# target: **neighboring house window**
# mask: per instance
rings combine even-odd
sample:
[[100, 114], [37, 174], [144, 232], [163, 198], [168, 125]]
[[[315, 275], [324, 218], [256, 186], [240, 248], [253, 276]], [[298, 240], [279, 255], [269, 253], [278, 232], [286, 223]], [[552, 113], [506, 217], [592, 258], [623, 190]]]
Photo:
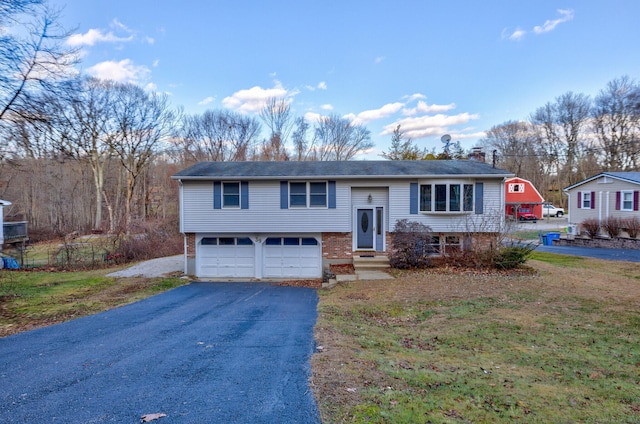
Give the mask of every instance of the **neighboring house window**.
[[592, 192], [584, 191], [582, 192], [578, 192], [578, 202], [579, 208], [584, 209], [594, 209], [595, 205], [595, 192]]
[[240, 208], [240, 182], [223, 182], [222, 186], [223, 198], [223, 208]]
[[627, 190], [625, 191], [616, 192], [616, 210], [629, 211], [639, 211], [639, 193], [640, 192], [636, 191]]
[[508, 191], [511, 193], [523, 193], [524, 191], [524, 183], [510, 183], [508, 187]]
[[294, 208], [320, 208], [327, 207], [327, 182], [289, 182], [289, 207]]
[[633, 192], [631, 191], [625, 191], [621, 192], [621, 210], [626, 211], [632, 211], [633, 209]]
[[433, 211], [438, 212], [472, 212], [474, 204], [473, 200], [474, 188], [474, 184], [424, 184], [420, 186], [420, 196], [419, 203], [421, 212], [429, 212]]

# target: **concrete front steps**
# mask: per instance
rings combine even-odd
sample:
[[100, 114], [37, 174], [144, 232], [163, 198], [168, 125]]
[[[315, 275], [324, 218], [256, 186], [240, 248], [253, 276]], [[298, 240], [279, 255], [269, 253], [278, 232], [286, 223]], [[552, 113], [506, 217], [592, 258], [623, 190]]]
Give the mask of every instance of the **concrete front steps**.
[[330, 288], [334, 286], [338, 283], [361, 280], [374, 280], [393, 279], [393, 277], [385, 271], [390, 269], [389, 260], [386, 256], [379, 255], [375, 256], [366, 254], [367, 255], [354, 255], [352, 260], [355, 271], [355, 274], [336, 275], [334, 279], [330, 279], [327, 283], [323, 284], [323, 287]]

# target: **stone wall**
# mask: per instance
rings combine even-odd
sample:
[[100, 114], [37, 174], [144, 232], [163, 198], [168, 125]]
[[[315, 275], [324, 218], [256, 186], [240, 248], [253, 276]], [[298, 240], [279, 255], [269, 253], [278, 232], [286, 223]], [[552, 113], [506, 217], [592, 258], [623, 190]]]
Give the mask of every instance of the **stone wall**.
[[602, 237], [590, 238], [576, 237], [575, 239], [571, 240], [564, 238], [553, 240], [553, 245], [566, 246], [589, 247], [602, 248], [633, 249], [640, 249], [640, 239], [635, 239], [618, 237], [614, 238]]

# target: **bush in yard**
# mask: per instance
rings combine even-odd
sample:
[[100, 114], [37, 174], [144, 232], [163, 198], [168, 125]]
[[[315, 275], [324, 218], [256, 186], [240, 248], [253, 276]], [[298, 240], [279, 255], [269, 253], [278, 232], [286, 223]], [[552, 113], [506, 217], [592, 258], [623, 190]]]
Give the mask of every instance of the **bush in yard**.
[[433, 237], [431, 228], [418, 222], [403, 219], [396, 222], [393, 232], [389, 255], [389, 259], [391, 267], [402, 269], [427, 267], [431, 265], [429, 254], [433, 253], [433, 249], [431, 243]]
[[536, 247], [533, 243], [522, 245], [513, 244], [509, 246], [502, 247], [494, 259], [494, 267], [498, 269], [514, 269], [524, 264]]
[[630, 238], [635, 238], [637, 237], [639, 232], [640, 232], [640, 220], [638, 220], [638, 218], [634, 216], [634, 217], [627, 218], [623, 220], [622, 225], [626, 230]]
[[595, 237], [598, 233], [600, 229], [600, 222], [599, 220], [590, 218], [591, 219], [586, 219], [581, 222], [580, 224], [582, 229], [587, 232], [587, 233], [591, 238]]
[[120, 234], [116, 236], [111, 240], [112, 246], [107, 255], [107, 259], [115, 263], [124, 263], [132, 261], [145, 260], [160, 257], [176, 255], [183, 252], [183, 239], [177, 231], [178, 226], [171, 222], [155, 221], [144, 221], [135, 223], [132, 227], [133, 234]]
[[602, 224], [603, 229], [608, 233], [610, 237], [618, 237], [623, 230], [622, 225], [622, 219], [615, 217], [608, 217]]

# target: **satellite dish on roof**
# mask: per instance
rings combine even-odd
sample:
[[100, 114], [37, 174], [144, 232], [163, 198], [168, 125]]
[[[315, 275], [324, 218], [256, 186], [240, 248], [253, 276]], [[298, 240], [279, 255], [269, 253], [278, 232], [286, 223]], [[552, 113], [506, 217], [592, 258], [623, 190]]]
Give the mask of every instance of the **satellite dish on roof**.
[[450, 158], [450, 148], [451, 136], [448, 134], [446, 134], [441, 137], [441, 142], [445, 144], [444, 145], [443, 151], [447, 158]]

